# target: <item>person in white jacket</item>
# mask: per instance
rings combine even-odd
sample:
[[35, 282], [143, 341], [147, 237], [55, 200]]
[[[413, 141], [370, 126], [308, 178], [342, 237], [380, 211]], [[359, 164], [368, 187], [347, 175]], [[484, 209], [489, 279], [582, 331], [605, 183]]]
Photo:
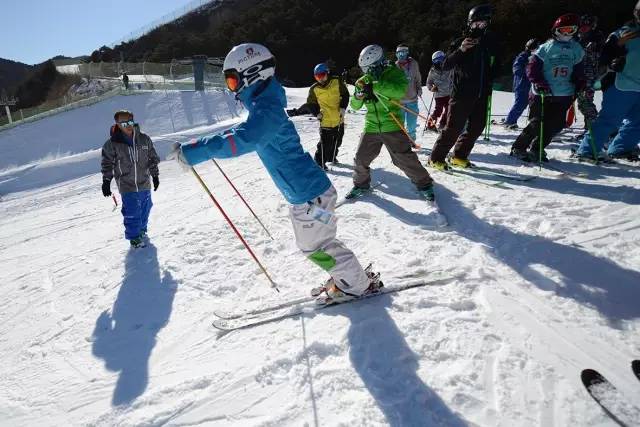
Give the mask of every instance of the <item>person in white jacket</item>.
[[416, 140], [417, 114], [419, 110], [418, 103], [418, 99], [422, 94], [422, 79], [419, 68], [419, 63], [409, 56], [409, 49], [406, 45], [400, 44], [396, 50], [396, 55], [397, 59], [396, 64], [405, 74], [409, 83], [407, 92], [401, 102], [403, 106], [416, 113], [415, 115], [403, 109], [405, 126], [406, 130], [413, 142]]
[[434, 94], [435, 102], [435, 108], [428, 120], [427, 127], [429, 130], [436, 131], [445, 127], [448, 110], [448, 105], [452, 89], [452, 70], [443, 70], [442, 65], [446, 55], [443, 51], [436, 51], [432, 56], [432, 61], [433, 65], [428, 74], [426, 85], [428, 89]]

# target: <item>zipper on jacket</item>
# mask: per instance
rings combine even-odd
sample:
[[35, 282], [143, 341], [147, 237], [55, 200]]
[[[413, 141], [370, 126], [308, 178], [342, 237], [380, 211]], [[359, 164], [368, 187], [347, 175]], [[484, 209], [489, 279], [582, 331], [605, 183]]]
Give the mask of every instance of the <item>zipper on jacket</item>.
[[381, 124], [380, 118], [379, 117], [377, 108], [376, 103], [377, 102], [373, 102], [373, 104], [377, 121], [378, 127], [379, 129], [379, 133], [382, 133]]
[[133, 142], [133, 146], [135, 158], [136, 159], [133, 163], [134, 171], [134, 179], [136, 187], [136, 192], [140, 191], [139, 190], [137, 180], [137, 157], [136, 138], [136, 134], [134, 130]]
[[118, 159], [118, 167], [120, 171], [120, 176], [117, 181], [118, 185], [119, 190], [120, 189], [121, 181], [122, 174], [121, 161], [122, 160]]

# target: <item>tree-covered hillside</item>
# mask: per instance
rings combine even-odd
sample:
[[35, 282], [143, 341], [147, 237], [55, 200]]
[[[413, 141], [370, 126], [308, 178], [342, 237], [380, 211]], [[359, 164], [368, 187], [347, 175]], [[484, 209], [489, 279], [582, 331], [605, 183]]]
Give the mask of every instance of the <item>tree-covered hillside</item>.
[[[398, 43], [407, 43], [424, 71], [429, 65], [432, 51], [446, 48], [452, 39], [460, 35], [469, 9], [482, 2], [467, 0], [369, 0], [365, 2], [352, 0], [325, 0], [320, 2], [309, 0], [225, 0], [221, 6], [202, 9], [161, 27], [134, 41], [121, 44], [112, 49], [105, 48], [92, 54], [94, 60], [119, 60], [121, 56], [128, 61], [168, 61], [193, 55], [224, 56], [233, 45], [248, 41], [260, 42], [268, 46], [277, 57], [279, 76], [299, 85], [307, 85], [311, 79], [311, 69], [318, 62], [332, 59], [338, 71], [355, 66], [359, 52], [366, 44], [377, 43], [392, 51]], [[603, 0], [492, 0], [496, 13], [491, 27], [502, 36], [505, 52], [501, 65], [505, 74], [509, 74], [510, 62], [528, 39], [533, 37], [546, 38], [549, 34], [549, 28], [556, 17], [567, 12], [599, 14], [601, 28], [608, 32], [630, 18], [636, 0], [607, 1]]]

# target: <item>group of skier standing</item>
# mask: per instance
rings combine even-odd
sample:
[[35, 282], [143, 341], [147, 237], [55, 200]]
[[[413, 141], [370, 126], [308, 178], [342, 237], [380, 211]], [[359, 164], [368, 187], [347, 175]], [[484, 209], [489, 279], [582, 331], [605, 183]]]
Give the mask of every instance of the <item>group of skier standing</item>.
[[[352, 97], [340, 77], [331, 76], [327, 64], [318, 64], [314, 70], [315, 84], [310, 88], [306, 103], [297, 108], [288, 109], [284, 89], [275, 78], [275, 59], [265, 45], [246, 43], [234, 47], [225, 58], [223, 70], [227, 87], [248, 111], [248, 120], [220, 134], [201, 137], [185, 144], [175, 144], [169, 156], [188, 168], [213, 158], [229, 158], [256, 151], [275, 184], [290, 204], [290, 215], [297, 245], [304, 255], [331, 275], [319, 297], [324, 302], [337, 302], [378, 291], [382, 285], [377, 275], [362, 266], [353, 252], [337, 239], [336, 205], [337, 193], [325, 171], [327, 162], [336, 162], [343, 136], [346, 106], [356, 110], [366, 107], [365, 124], [354, 159], [353, 187], [346, 197], [356, 197], [371, 189], [370, 165], [385, 145], [394, 164], [404, 172], [416, 187], [419, 196], [431, 202], [435, 199], [432, 179], [414, 150], [422, 79], [417, 62], [410, 57], [407, 45], [397, 46], [395, 64], [386, 60], [382, 47], [375, 45], [364, 47], [357, 60], [363, 74], [356, 82]], [[539, 46], [532, 40], [515, 62], [516, 102], [505, 123], [512, 130], [524, 108], [525, 94], [521, 87], [529, 87], [529, 122], [512, 146], [511, 154], [523, 160], [546, 159], [544, 148], [564, 126], [564, 115], [577, 94], [582, 111], [590, 111], [598, 73], [585, 73], [585, 61], [606, 63], [612, 73], [601, 80], [605, 98], [600, 114], [587, 116], [589, 129], [577, 151], [577, 156], [593, 158], [617, 129], [618, 133], [609, 145], [609, 152], [630, 148], [640, 140], [640, 0], [634, 9], [634, 21], [612, 34], [600, 50], [597, 43], [587, 42], [587, 51], [574, 39], [581, 27], [580, 17], [570, 14], [559, 17], [552, 26], [552, 38]], [[426, 124], [427, 128], [440, 131], [427, 164], [438, 170], [472, 167], [469, 156], [478, 137], [482, 134], [490, 112], [490, 100], [500, 54], [497, 38], [490, 29], [493, 10], [490, 5], [480, 5], [470, 11], [463, 36], [452, 44], [447, 52], [437, 51], [432, 56], [433, 65], [427, 77], [427, 88], [434, 93], [435, 107]], [[117, 112], [111, 136], [103, 148], [103, 195], [110, 195], [109, 183], [114, 176], [123, 196], [126, 236], [136, 248], [144, 236], [151, 200], [147, 196], [152, 180], [155, 191], [158, 186], [157, 156], [150, 141], [135, 125], [131, 112]], [[303, 150], [298, 133], [289, 117], [310, 113], [319, 119], [320, 138], [314, 159]], [[127, 190], [144, 192], [144, 197], [124, 197]], [[128, 187], [131, 180], [135, 182], [135, 190]]]

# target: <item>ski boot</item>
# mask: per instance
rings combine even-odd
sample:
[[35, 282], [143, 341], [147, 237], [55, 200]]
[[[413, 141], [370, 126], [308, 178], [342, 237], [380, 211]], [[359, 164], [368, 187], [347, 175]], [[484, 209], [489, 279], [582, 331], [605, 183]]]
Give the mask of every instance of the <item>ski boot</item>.
[[359, 296], [348, 294], [339, 289], [332, 277], [328, 279], [323, 286], [318, 287], [311, 289], [311, 296], [317, 297], [316, 302], [319, 304], [336, 304], [363, 296], [379, 292], [383, 285], [382, 281], [380, 281], [380, 273], [374, 273], [372, 270], [372, 264], [369, 264], [365, 270], [364, 270], [369, 280], [369, 285], [365, 291]]
[[356, 198], [362, 195], [371, 191], [371, 189], [369, 188], [363, 188], [354, 186], [345, 197], [347, 199], [351, 199]]
[[146, 247], [146, 243], [144, 241], [142, 237], [138, 237], [134, 239], [131, 239], [130, 242], [131, 248], [135, 249], [142, 248]]
[[427, 164], [427, 166], [440, 171], [445, 171], [449, 170], [449, 166], [446, 162], [440, 161], [434, 161], [430, 159], [428, 159]]
[[429, 186], [423, 189], [418, 189], [418, 193], [420, 197], [426, 200], [431, 202], [435, 200], [435, 196], [434, 191], [433, 184], [429, 184]]
[[625, 152], [621, 152], [609, 155], [610, 160], [611, 159], [621, 159], [626, 160], [632, 162], [636, 162], [640, 161], [640, 148], [635, 148], [633, 149]]
[[451, 157], [449, 160], [449, 165], [450, 167], [459, 168], [470, 168], [474, 166], [468, 159], [464, 159], [456, 157]]
[[540, 160], [541, 158], [542, 162], [548, 163], [549, 162], [549, 158], [548, 158], [545, 150], [543, 148], [542, 155], [543, 156], [540, 156], [540, 152], [537, 150], [530, 150], [529, 153], [530, 160], [536, 162]]
[[509, 155], [518, 159], [525, 162], [531, 162], [530, 154], [525, 150], [520, 149], [512, 148], [510, 153]]

